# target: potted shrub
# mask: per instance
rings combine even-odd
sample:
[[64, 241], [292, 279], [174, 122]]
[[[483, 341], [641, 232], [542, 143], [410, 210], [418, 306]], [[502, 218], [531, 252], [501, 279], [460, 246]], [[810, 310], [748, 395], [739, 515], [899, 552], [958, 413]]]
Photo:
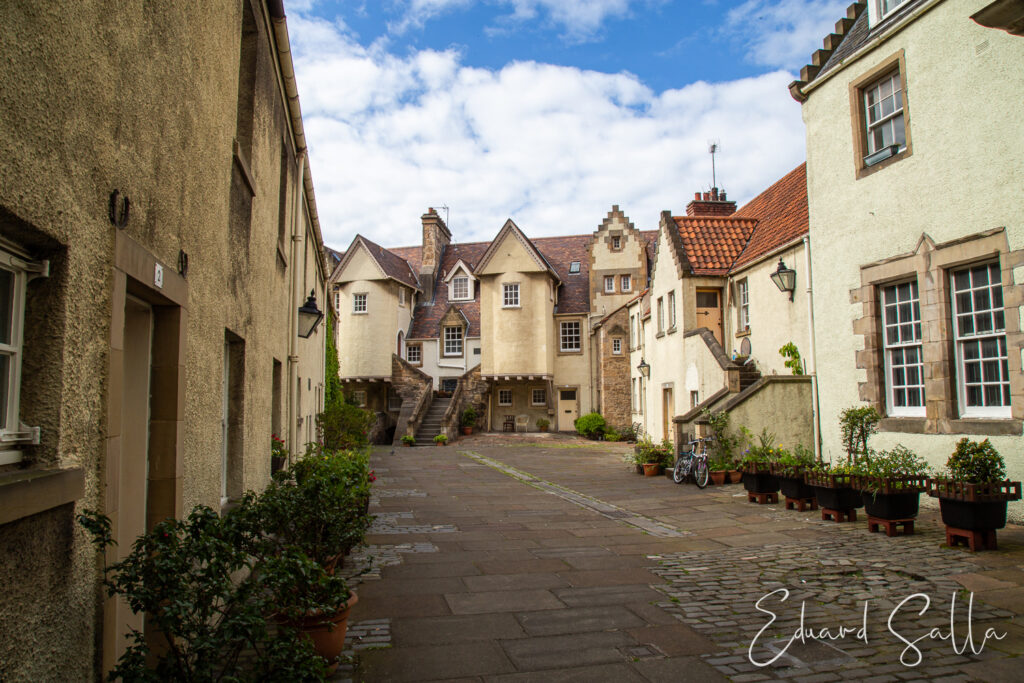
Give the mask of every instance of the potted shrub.
[[461, 416], [461, 422], [462, 432], [464, 435], [468, 435], [472, 434], [473, 428], [476, 424], [477, 418], [477, 411], [471, 406], [464, 410]]
[[840, 422], [842, 439], [847, 455], [847, 463], [835, 464], [819, 463], [805, 474], [805, 482], [815, 489], [815, 495], [823, 511], [823, 519], [831, 511], [835, 513], [836, 521], [856, 519], [855, 509], [863, 506], [863, 499], [860, 493], [857, 476], [863, 473], [859, 461], [869, 461], [868, 441], [871, 435], [877, 432], [877, 424], [881, 418], [873, 406], [850, 407], [841, 413]]
[[[742, 481], [746, 490], [751, 493], [757, 494], [776, 493], [779, 489], [779, 480], [772, 474], [771, 467], [778, 454], [778, 449], [772, 445], [775, 441], [775, 435], [764, 428], [758, 438], [758, 444], [752, 444], [745, 451], [741, 460], [743, 475]], [[750, 431], [744, 427], [740, 428], [748, 441], [752, 441]]]
[[918, 512], [920, 493], [927, 490], [927, 483], [931, 470], [925, 460], [899, 443], [893, 449], [871, 454], [870, 458], [861, 462], [857, 479], [866, 513], [871, 517], [887, 520], [902, 520], [915, 518]]
[[979, 443], [963, 437], [958, 443], [956, 449], [947, 461], [946, 468], [947, 477], [934, 479], [929, 482], [928, 495], [939, 498], [942, 519], [947, 528], [947, 542], [952, 541], [954, 536], [966, 536], [955, 532], [959, 531], [968, 532], [967, 538], [973, 551], [979, 544], [986, 549], [996, 549], [995, 531], [1005, 526], [1007, 502], [1021, 499], [1021, 483], [1005, 480], [1005, 461], [987, 439]]
[[593, 412], [584, 415], [578, 418], [574, 422], [574, 426], [579, 434], [589, 439], [598, 440], [602, 438], [607, 427], [607, 423], [600, 413]]
[[284, 446], [284, 440], [279, 438], [276, 434], [272, 434], [271, 470], [271, 474], [277, 472], [284, 468], [286, 464], [288, 451]]
[[710, 435], [713, 439], [708, 446], [709, 463], [716, 460], [722, 464], [728, 462], [728, 483], [740, 483], [742, 479], [742, 473], [738, 461], [734, 457], [734, 452], [740, 440], [729, 432], [729, 415], [724, 412], [712, 413], [708, 408], [703, 408], [701, 412], [701, 419], [706, 421]]
[[[231, 512], [224, 518], [208, 507], [196, 506], [185, 520], [165, 519], [136, 540], [128, 557], [104, 569], [104, 584], [110, 596], [120, 596], [136, 613], [145, 613], [151, 638], [136, 630], [130, 636], [130, 644], [110, 674], [110, 680], [212, 681], [217, 680], [322, 680], [327, 673], [324, 661], [305, 638], [297, 638], [294, 628], [272, 628], [268, 618], [280, 609], [278, 597], [267, 582], [268, 568], [264, 556], [250, 552], [253, 540]], [[77, 519], [90, 534], [98, 551], [103, 552], [113, 543], [108, 517], [86, 510]], [[349, 597], [343, 582], [329, 581], [307, 604], [321, 610]], [[288, 581], [325, 579], [322, 568], [306, 556], [294, 556]]]
[[415, 436], [407, 434], [402, 436], [400, 440], [403, 445], [407, 447], [412, 447], [415, 443]]
[[814, 498], [814, 490], [804, 482], [804, 473], [815, 465], [814, 452], [798, 444], [792, 451], [780, 450], [770, 467], [772, 472], [778, 479], [781, 493], [788, 499], [803, 500]]
[[624, 461], [634, 466], [636, 474], [644, 474], [644, 469], [643, 465], [651, 459], [651, 455], [655, 448], [654, 444], [648, 439], [642, 439], [636, 443], [632, 452], [624, 455]]
[[728, 482], [729, 472], [732, 466], [732, 461], [720, 455], [709, 456], [709, 467], [711, 479], [714, 485], [719, 486], [723, 485]]
[[436, 446], [444, 446], [447, 444], [448, 440], [447, 436], [444, 434], [439, 434], [434, 437], [434, 441]]
[[540, 432], [547, 432], [551, 422], [547, 419], [542, 417], [537, 419], [536, 424], [537, 427]]

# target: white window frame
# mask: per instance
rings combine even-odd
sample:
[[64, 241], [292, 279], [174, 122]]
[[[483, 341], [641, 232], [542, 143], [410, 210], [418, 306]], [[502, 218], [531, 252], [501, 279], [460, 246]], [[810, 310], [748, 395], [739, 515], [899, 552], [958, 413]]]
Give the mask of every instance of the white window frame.
[[581, 327], [580, 323], [577, 319], [576, 321], [560, 321], [559, 332], [560, 343], [559, 346], [561, 352], [566, 353], [576, 353], [582, 351], [581, 336]]
[[443, 328], [442, 341], [443, 346], [442, 351], [442, 356], [448, 358], [455, 357], [462, 357], [464, 348], [464, 341], [463, 328], [460, 326], [446, 326]]
[[628, 274], [624, 274], [620, 276], [620, 288], [622, 292], [627, 292], [631, 291], [631, 276]]
[[621, 250], [622, 246], [622, 240], [621, 236], [616, 235], [611, 237], [611, 249], [616, 251]]
[[579, 261], [570, 261], [569, 272], [571, 274], [575, 274], [580, 272], [581, 267]]
[[520, 287], [519, 283], [503, 283], [503, 308], [521, 308]]
[[8, 358], [8, 382], [6, 387], [0, 386], [6, 405], [3, 425], [0, 429], [0, 465], [20, 462], [22, 458], [21, 451], [15, 447], [20, 444], [39, 444], [40, 428], [25, 426], [20, 419], [20, 391], [24, 345], [24, 322], [28, 282], [37, 277], [49, 277], [49, 265], [47, 261], [33, 262], [0, 248], [0, 268], [11, 273], [10, 327], [9, 341], [0, 344], [0, 354]]
[[604, 293], [615, 293], [615, 275], [605, 275], [604, 278]]
[[352, 399], [358, 407], [366, 407], [367, 397], [367, 392], [364, 390], [352, 390]]
[[[1012, 417], [1012, 395], [1003, 406], [969, 406], [967, 395], [967, 361], [964, 350], [969, 345], [977, 344], [981, 356], [981, 345], [988, 340], [994, 340], [1002, 350], [1001, 356], [989, 357], [989, 362], [1000, 362], [1002, 381], [995, 382], [980, 381], [983, 403], [986, 386], [994, 384], [1005, 385], [1008, 393], [1010, 385], [1008, 366], [1008, 353], [1005, 326], [1005, 305], [1002, 294], [1002, 280], [999, 262], [995, 261], [956, 269], [949, 272], [952, 319], [956, 357], [956, 367], [959, 413], [962, 418], [989, 418], [1002, 419]], [[991, 329], [984, 332], [961, 333], [961, 318], [969, 318], [975, 330], [980, 316], [990, 315]], [[988, 270], [989, 283], [975, 287], [973, 272], [984, 267]], [[974, 305], [975, 295], [986, 291], [989, 295], [990, 307], [976, 309]], [[970, 272], [970, 286], [965, 290], [956, 288], [956, 275], [963, 272]], [[970, 311], [961, 310], [958, 304], [958, 293], [969, 292], [972, 299]], [[993, 270], [996, 280], [992, 282]], [[980, 370], [983, 374], [985, 369], [981, 366]], [[979, 357], [979, 365], [984, 365]]]
[[[542, 388], [533, 388], [531, 391], [531, 406], [546, 406], [546, 389]], [[537, 400], [538, 392], [540, 395], [540, 401]]]
[[339, 289], [335, 289], [334, 296], [334, 306], [336, 314], [340, 315], [341, 307], [341, 293]]
[[612, 340], [612, 353], [615, 355], [622, 355], [622, 339], [619, 337], [614, 337]]
[[738, 282], [738, 296], [737, 294], [739, 316], [738, 321], [739, 331], [745, 331], [750, 329], [749, 296], [749, 281], [745, 278]]
[[[863, 111], [867, 150], [867, 157], [895, 144], [898, 148], [897, 153], [904, 151], [906, 147], [905, 97], [902, 73], [898, 67], [861, 88], [861, 104]], [[882, 108], [882, 102], [890, 96], [894, 98], [898, 97], [898, 104], [894, 102], [893, 111], [886, 113], [881, 113], [876, 120], [872, 121], [869, 98], [874, 97], [881, 99], [876, 106]], [[876, 145], [873, 132], [888, 127], [892, 141], [889, 145]], [[896, 120], [900, 120], [903, 130], [903, 141], [898, 141], [896, 135]], [[881, 97], [882, 90], [886, 85], [893, 88], [888, 97]]]
[[[513, 405], [513, 393], [511, 389], [498, 389], [498, 405], [502, 407], [509, 407]], [[505, 400], [507, 395], [507, 401]]]
[[[899, 417], [926, 417], [926, 404], [919, 290], [917, 280], [910, 280], [883, 286], [879, 293], [879, 303], [882, 320], [882, 337], [886, 392], [886, 407], [888, 415]], [[905, 405], [898, 405], [897, 393], [901, 391], [907, 392], [908, 399], [911, 392], [920, 392], [921, 406], [909, 405], [909, 400], [904, 401]], [[916, 369], [917, 381], [912, 383], [908, 378], [908, 373]], [[907, 362], [907, 353], [916, 353], [917, 362]], [[896, 380], [901, 373], [902, 380]]]
[[633, 377], [631, 380], [631, 409], [633, 413], [638, 412], [637, 397], [637, 378]]
[[[467, 275], [460, 275], [452, 278], [451, 300], [458, 301], [469, 300], [473, 298], [472, 293], [472, 289], [470, 279]], [[460, 285], [464, 287], [464, 291], [460, 294]]]
[[635, 349], [637, 345], [636, 342], [636, 325], [635, 316], [631, 315], [629, 316], [630, 336], [630, 345], [631, 349]]
[[891, 14], [908, 1], [909, 0], [877, 0], [877, 12], [880, 19], [883, 19]]
[[[412, 344], [406, 343], [406, 360], [411, 364], [418, 365], [422, 363], [422, 348], [421, 344]], [[414, 350], [415, 351], [416, 359], [412, 357]]]
[[368, 313], [368, 293], [353, 293], [353, 306], [352, 313], [361, 315]]
[[669, 329], [673, 331], [676, 327], [676, 315], [675, 294], [674, 289], [668, 293], [668, 313]]

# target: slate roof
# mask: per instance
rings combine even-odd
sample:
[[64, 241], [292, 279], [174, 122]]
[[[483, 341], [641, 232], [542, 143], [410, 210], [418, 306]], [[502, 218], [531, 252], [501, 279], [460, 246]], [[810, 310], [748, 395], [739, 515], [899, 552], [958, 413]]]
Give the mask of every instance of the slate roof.
[[865, 9], [859, 16], [850, 30], [846, 33], [841, 42], [812, 81], [822, 76], [837, 65], [842, 64], [844, 60], [866, 42], [869, 34], [869, 13]]
[[757, 219], [747, 217], [691, 216], [673, 217], [680, 237], [684, 254], [694, 275], [726, 275], [731, 267], [746, 245], [757, 223]]
[[387, 276], [416, 289], [419, 289], [418, 275], [412, 270], [408, 261], [397, 254], [359, 235], [356, 239], [361, 239], [367, 249], [384, 271]]
[[[592, 239], [592, 234], [567, 236], [536, 238], [531, 240], [557, 274], [562, 283], [558, 293], [558, 304], [554, 312], [560, 314], [589, 312], [589, 268], [590, 262], [588, 245]], [[580, 261], [580, 273], [569, 274], [569, 266], [572, 261]]]
[[732, 266], [731, 270], [737, 270], [779, 247], [808, 233], [809, 226], [806, 175], [806, 162], [796, 168], [749, 202], [733, 215], [734, 218], [757, 218], [757, 225], [746, 246]]
[[[473, 269], [489, 245], [486, 241], [476, 243], [450, 244], [443, 251], [440, 268], [434, 290], [434, 298], [432, 302], [423, 302], [416, 306], [412, 325], [408, 335], [408, 340], [427, 339], [437, 339], [440, 335], [440, 322], [451, 305], [460, 310], [469, 322], [465, 337], [480, 337], [480, 297], [479, 286], [474, 286], [474, 297], [473, 301], [448, 302], [448, 286], [443, 280], [460, 259]], [[397, 253], [408, 253], [410, 258], [419, 261], [422, 251], [421, 247], [407, 247], [392, 250]]]

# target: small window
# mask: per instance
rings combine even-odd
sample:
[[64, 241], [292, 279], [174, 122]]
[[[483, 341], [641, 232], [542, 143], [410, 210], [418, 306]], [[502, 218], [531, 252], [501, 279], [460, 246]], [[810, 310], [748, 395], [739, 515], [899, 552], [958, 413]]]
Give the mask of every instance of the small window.
[[605, 293], [615, 293], [615, 280], [614, 276], [604, 276], [604, 289]]
[[738, 327], [741, 332], [750, 328], [749, 307], [749, 289], [747, 280], [744, 279], [738, 282]]
[[612, 353], [618, 355], [622, 353], [622, 339], [617, 337], [612, 339]]
[[906, 127], [903, 117], [903, 81], [898, 69], [863, 87], [864, 128], [866, 135], [867, 146], [864, 158], [864, 166], [872, 166], [898, 154], [906, 149]]
[[414, 364], [420, 364], [422, 357], [422, 350], [419, 344], [407, 345], [406, 350], [406, 358], [409, 363]]
[[[662, 297], [657, 298], [657, 328], [659, 333], [664, 332], [664, 301]], [[699, 298], [699, 292], [698, 295]]]
[[572, 274], [580, 272], [580, 261], [573, 261], [570, 263], [569, 272]]
[[629, 292], [631, 289], [631, 275], [625, 274], [620, 276], [620, 286], [622, 292]]
[[616, 251], [621, 249], [621, 236], [612, 236], [611, 241], [611, 246], [612, 250], [616, 250]]
[[455, 378], [443, 378], [440, 382], [440, 391], [444, 393], [453, 393], [457, 388], [458, 384], [458, 380]]
[[406, 292], [404, 288], [400, 287], [398, 291], [398, 303], [400, 306], [404, 306], [406, 302]]
[[463, 353], [463, 328], [456, 326], [448, 326], [444, 328], [444, 351], [443, 355], [447, 357], [456, 356], [461, 356]]
[[714, 290], [708, 290], [706, 291], [700, 291], [696, 292], [695, 302], [697, 308], [717, 308], [719, 305], [718, 291]]
[[519, 283], [508, 283], [503, 285], [503, 307], [507, 308], [520, 306], [520, 298]]
[[636, 348], [637, 345], [636, 340], [636, 326], [635, 317], [631, 315], [629, 318], [630, 334], [630, 344], [631, 348]]
[[580, 321], [564, 321], [560, 323], [560, 350], [563, 352], [577, 352], [581, 350], [580, 326]]
[[675, 294], [674, 290], [668, 293], [668, 305], [669, 327], [671, 329], [676, 329], [676, 315]]
[[570, 390], [560, 390], [560, 400], [565, 401], [575, 401], [577, 398], [577, 393], [575, 389]]
[[354, 390], [351, 395], [353, 402], [360, 407], [365, 407], [367, 402], [367, 395], [365, 390]]
[[469, 278], [465, 276], [460, 276], [453, 279], [452, 294], [453, 300], [465, 300], [470, 298]]
[[512, 390], [508, 389], [500, 389], [498, 392], [498, 406], [512, 406]]
[[533, 389], [531, 397], [531, 404], [535, 406], [539, 406], [546, 405], [546, 390], [542, 388], [540, 389]]
[[699, 404], [699, 391], [690, 391], [690, 398], [691, 408], [696, 408]]
[[481, 355], [481, 351], [480, 347], [475, 347], [473, 350], [473, 355]]
[[27, 427], [20, 422], [20, 391], [23, 350], [23, 334], [27, 284], [30, 279], [46, 271], [38, 264], [23, 260], [6, 251], [0, 250], [0, 445], [0, 464], [10, 464], [21, 460], [20, 451], [9, 448], [19, 443], [38, 443], [38, 429]]
[[353, 295], [353, 313], [367, 313], [367, 293], [358, 293]]
[[340, 309], [341, 295], [340, 290], [335, 290], [334, 295], [334, 307], [336, 313], [340, 314]]

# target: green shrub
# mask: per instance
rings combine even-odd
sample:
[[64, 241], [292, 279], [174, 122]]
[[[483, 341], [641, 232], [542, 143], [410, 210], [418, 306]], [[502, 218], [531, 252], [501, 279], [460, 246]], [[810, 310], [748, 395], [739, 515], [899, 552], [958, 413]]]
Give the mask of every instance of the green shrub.
[[415, 436], [407, 434], [402, 436], [400, 440], [404, 444], [411, 445], [415, 443]]
[[604, 435], [604, 440], [611, 442], [617, 442], [621, 440], [620, 434], [613, 428], [609, 427]]
[[742, 441], [729, 433], [729, 414], [723, 411], [714, 413], [704, 407], [701, 411], [702, 418], [707, 421], [713, 440], [709, 445], [709, 456], [732, 460], [734, 456], [734, 450]]
[[591, 412], [578, 418], [573, 422], [578, 434], [591, 439], [598, 439], [602, 437], [607, 428], [607, 424], [604, 418], [599, 413]]
[[951, 478], [957, 481], [976, 484], [990, 483], [1003, 481], [1006, 476], [1005, 463], [1002, 457], [987, 438], [981, 442], [972, 441], [963, 437], [958, 443], [954, 452], [947, 461], [946, 468]]
[[447, 444], [448, 440], [447, 436], [444, 434], [439, 434], [434, 437], [434, 442], [438, 444]]
[[780, 356], [785, 357], [784, 366], [790, 369], [793, 375], [804, 375], [803, 366], [799, 349], [791, 342], [789, 342], [779, 349]]
[[537, 428], [542, 430], [547, 429], [550, 425], [550, 421], [545, 418], [538, 418], [536, 421]]
[[345, 402], [336, 402], [325, 406], [325, 411], [316, 415], [316, 425], [318, 439], [323, 448], [329, 451], [338, 451], [355, 449], [368, 445], [368, 432], [375, 419], [374, 413]]
[[461, 416], [461, 426], [466, 427], [475, 427], [478, 416], [476, 410], [472, 407], [468, 407], [463, 412]]
[[873, 406], [850, 407], [843, 411], [840, 416], [841, 438], [848, 457], [848, 462], [852, 463], [861, 458], [870, 459], [870, 452], [868, 448], [868, 441], [870, 436], [878, 432], [878, 422], [882, 418]]

